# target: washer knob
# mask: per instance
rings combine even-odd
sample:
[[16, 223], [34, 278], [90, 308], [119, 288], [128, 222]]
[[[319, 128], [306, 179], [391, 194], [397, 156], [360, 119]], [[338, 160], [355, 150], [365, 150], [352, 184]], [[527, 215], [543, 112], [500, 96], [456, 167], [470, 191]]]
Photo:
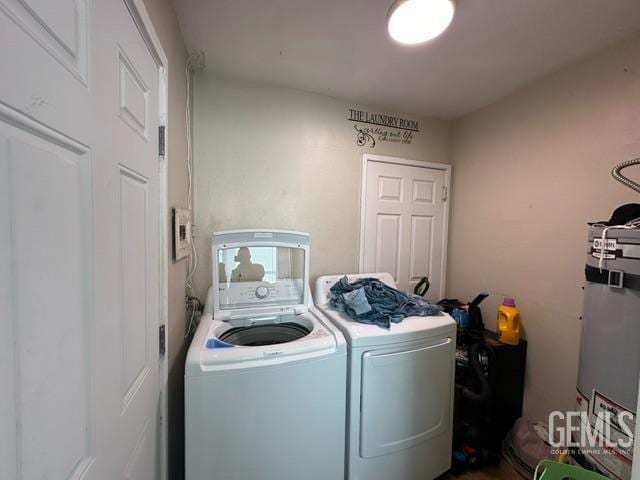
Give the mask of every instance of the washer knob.
[[262, 299], [267, 298], [269, 294], [269, 289], [265, 286], [258, 286], [255, 291], [255, 294], [257, 298]]

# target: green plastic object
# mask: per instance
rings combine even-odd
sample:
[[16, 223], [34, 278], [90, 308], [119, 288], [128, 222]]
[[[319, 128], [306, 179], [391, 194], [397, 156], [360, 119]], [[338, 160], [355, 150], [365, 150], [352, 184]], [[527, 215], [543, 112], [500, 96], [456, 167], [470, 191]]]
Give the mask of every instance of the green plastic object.
[[576, 466], [560, 463], [549, 460], [542, 460], [537, 466], [534, 475], [534, 480], [609, 480], [608, 478], [595, 472], [590, 471]]

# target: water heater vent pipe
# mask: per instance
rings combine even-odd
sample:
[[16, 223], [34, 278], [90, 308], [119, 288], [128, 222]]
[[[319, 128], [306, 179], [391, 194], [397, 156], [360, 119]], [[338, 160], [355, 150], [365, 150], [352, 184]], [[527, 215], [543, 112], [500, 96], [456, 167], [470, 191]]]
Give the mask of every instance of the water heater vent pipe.
[[624, 185], [639, 193], [640, 193], [640, 184], [622, 175], [621, 171], [624, 169], [634, 165], [640, 165], [640, 157], [634, 159], [622, 162], [618, 164], [613, 168], [611, 173], [614, 179], [615, 179]]

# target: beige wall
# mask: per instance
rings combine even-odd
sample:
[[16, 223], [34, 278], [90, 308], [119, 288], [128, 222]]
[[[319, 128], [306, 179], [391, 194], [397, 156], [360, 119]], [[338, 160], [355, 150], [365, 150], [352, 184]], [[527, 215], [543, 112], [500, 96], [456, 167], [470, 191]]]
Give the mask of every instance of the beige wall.
[[[186, 106], [186, 83], [184, 71], [187, 55], [173, 7], [170, 0], [145, 0], [145, 4], [168, 60], [168, 136], [167, 140], [168, 168], [168, 207], [187, 207], [186, 134], [185, 110]], [[174, 479], [182, 478], [183, 432], [183, 384], [185, 347], [184, 342], [185, 320], [185, 291], [186, 261], [175, 263], [169, 260], [168, 304], [169, 308], [167, 331], [169, 427], [169, 478]], [[167, 228], [171, 240], [171, 218], [169, 213]], [[167, 256], [172, 259], [171, 242], [169, 242]]]
[[198, 228], [197, 248], [201, 259], [195, 282], [199, 296], [203, 298], [211, 282], [210, 238], [213, 231], [234, 228], [277, 228], [307, 231], [311, 236], [311, 275], [358, 271], [358, 259], [360, 176], [362, 154], [366, 152], [436, 162], [448, 163], [450, 158], [450, 123], [445, 121], [407, 115], [420, 121], [420, 131], [410, 146], [378, 142], [375, 148], [356, 146], [354, 125], [347, 120], [347, 109], [354, 105], [330, 97], [289, 89], [225, 79], [206, 73], [196, 74], [194, 90], [195, 188], [196, 224]]
[[640, 200], [637, 195], [610, 178], [609, 171], [615, 163], [640, 154], [640, 37], [636, 37], [589, 58], [566, 67], [491, 105], [456, 122], [453, 137], [453, 187], [449, 253], [448, 294], [468, 299], [481, 290], [489, 290], [493, 295], [482, 305], [486, 324], [495, 327], [495, 313], [502, 296], [513, 296], [517, 300], [529, 345], [525, 403], [525, 414], [535, 419], [544, 419], [550, 410], [572, 408], [579, 349], [583, 275], [586, 247], [587, 221], [608, 219], [612, 209], [623, 203]]
[[420, 117], [421, 131], [411, 146], [380, 143], [374, 149], [356, 146], [352, 124], [346, 120], [347, 102], [322, 95], [222, 78], [209, 73], [198, 73], [195, 80], [195, 201], [200, 263], [195, 282], [198, 295], [203, 298], [211, 278], [210, 235], [214, 230], [254, 227], [296, 229], [312, 233], [311, 275], [358, 270], [359, 195], [361, 155], [367, 152], [445, 163], [454, 159], [447, 295], [469, 300], [481, 289], [493, 293], [483, 306], [487, 326], [494, 327], [496, 309], [503, 295], [515, 297], [521, 310], [525, 337], [530, 340], [524, 414], [535, 419], [544, 419], [550, 410], [573, 408], [579, 347], [584, 257], [587, 221], [607, 218], [617, 205], [638, 200], [637, 196], [611, 179], [608, 172], [616, 162], [636, 156], [640, 149], [640, 37], [635, 37], [544, 77], [488, 107], [454, 122], [453, 137], [448, 122]]

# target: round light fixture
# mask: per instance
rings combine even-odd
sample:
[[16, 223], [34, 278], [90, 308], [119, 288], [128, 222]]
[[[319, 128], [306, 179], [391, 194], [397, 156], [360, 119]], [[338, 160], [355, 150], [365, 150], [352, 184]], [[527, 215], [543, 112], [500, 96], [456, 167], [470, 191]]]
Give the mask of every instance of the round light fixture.
[[416, 44], [425, 42], [439, 36], [449, 25], [453, 18], [455, 9], [454, 0], [396, 0], [389, 11], [388, 20], [388, 32], [393, 39], [404, 44]]

